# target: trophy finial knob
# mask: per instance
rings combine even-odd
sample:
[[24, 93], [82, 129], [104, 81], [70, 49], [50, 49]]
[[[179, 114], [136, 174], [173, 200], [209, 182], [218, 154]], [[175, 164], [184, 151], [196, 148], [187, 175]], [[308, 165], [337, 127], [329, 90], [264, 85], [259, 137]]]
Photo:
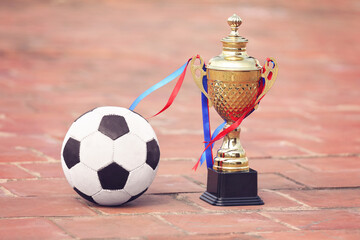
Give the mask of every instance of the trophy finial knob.
[[229, 26], [230, 26], [232, 31], [231, 30], [230, 36], [239, 36], [238, 31], [239, 26], [242, 24], [242, 20], [241, 19], [238, 15], [234, 14], [230, 17], [229, 17], [227, 21]]

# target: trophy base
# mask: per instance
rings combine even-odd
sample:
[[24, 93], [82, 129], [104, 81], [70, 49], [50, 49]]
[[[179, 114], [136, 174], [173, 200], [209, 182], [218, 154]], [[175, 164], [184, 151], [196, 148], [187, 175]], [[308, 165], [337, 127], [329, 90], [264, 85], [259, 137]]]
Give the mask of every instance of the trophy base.
[[258, 195], [257, 180], [257, 172], [250, 168], [249, 172], [219, 172], [213, 169], [208, 168], [208, 172], [207, 187], [207, 191], [203, 193], [200, 199], [212, 205], [219, 206], [238, 206], [259, 205], [263, 205], [264, 203]]

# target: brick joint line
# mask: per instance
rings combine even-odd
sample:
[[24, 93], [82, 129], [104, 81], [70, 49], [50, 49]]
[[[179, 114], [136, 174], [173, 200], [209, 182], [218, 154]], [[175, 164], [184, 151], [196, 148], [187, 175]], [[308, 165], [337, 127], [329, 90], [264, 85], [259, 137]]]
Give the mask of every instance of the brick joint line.
[[275, 222], [283, 225], [293, 230], [297, 230], [298, 231], [302, 229], [298, 228], [297, 227], [290, 224], [282, 221], [278, 219], [271, 216], [270, 215], [263, 212], [258, 212], [258, 214], [263, 216]]
[[173, 224], [165, 219], [160, 215], [155, 215], [149, 214], [149, 215], [153, 216], [162, 222], [171, 227], [187, 235], [189, 235], [189, 233], [185, 230]]
[[53, 224], [66, 234], [72, 238], [75, 239], [77, 239], [76, 236], [75, 236], [69, 232], [64, 228], [60, 225], [55, 222], [57, 221], [54, 221], [54, 219], [50, 217], [44, 219], [47, 219]]

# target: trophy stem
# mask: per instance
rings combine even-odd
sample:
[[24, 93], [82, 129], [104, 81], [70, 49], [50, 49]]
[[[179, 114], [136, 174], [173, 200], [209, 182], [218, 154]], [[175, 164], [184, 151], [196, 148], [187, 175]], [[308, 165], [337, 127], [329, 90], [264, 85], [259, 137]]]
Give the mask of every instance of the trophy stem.
[[[215, 157], [214, 162], [213, 169], [220, 172], [249, 172], [249, 166], [245, 151], [242, 146], [240, 142], [240, 132], [241, 130], [239, 126], [238, 128], [227, 134], [224, 138], [223, 143], [221, 147], [217, 153], [217, 157]], [[227, 123], [224, 128], [225, 129], [231, 125]]]

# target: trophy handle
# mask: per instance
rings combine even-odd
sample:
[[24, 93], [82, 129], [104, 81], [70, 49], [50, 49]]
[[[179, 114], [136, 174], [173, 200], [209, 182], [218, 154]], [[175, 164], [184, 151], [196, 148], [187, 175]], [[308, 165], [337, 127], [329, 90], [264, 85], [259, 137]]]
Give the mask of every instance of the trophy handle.
[[[204, 61], [201, 57], [197, 55], [198, 56], [193, 57], [190, 63], [190, 69], [194, 80], [196, 84], [203, 94], [207, 97], [209, 102], [209, 106], [211, 107], [211, 102], [208, 94], [205, 90], [202, 82], [203, 78], [206, 74], [206, 73], [203, 69], [204, 65], [205, 65]], [[200, 64], [198, 65], [195, 64], [196, 59], [198, 59], [200, 60]], [[198, 77], [197, 75], [197, 71], [199, 71], [200, 75]]]
[[[278, 67], [277, 63], [274, 58], [268, 58], [262, 70], [262, 78], [264, 78], [265, 82], [265, 84], [263, 92], [258, 96], [257, 101], [258, 101], [270, 90], [274, 83], [277, 77], [278, 71]], [[272, 63], [272, 67], [271, 65], [270, 63]]]

